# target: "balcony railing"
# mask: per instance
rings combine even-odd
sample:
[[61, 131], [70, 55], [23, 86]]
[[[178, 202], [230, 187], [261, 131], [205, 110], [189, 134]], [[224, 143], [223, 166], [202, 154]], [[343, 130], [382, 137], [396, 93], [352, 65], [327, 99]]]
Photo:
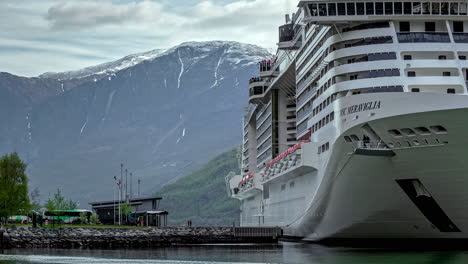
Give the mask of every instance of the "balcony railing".
[[284, 171], [301, 164], [301, 158], [302, 154], [301, 150], [304, 143], [308, 143], [310, 141], [303, 141], [305, 142], [300, 142], [295, 145], [282, 153], [276, 157], [266, 164], [266, 168], [259, 174], [262, 175], [262, 180], [265, 181], [279, 174]]
[[313, 109], [312, 104], [307, 110], [302, 112], [298, 113], [297, 118], [297, 120], [300, 120], [307, 115], [311, 113]]
[[249, 80], [249, 84], [251, 84], [257, 82], [261, 82], [266, 81], [266, 79], [261, 77], [254, 77]]
[[399, 32], [401, 33], [397, 33], [399, 43], [420, 43], [424, 42], [431, 43], [448, 43], [450, 42], [450, 38], [448, 33], [446, 32]]
[[[316, 89], [311, 89], [307, 94], [303, 94], [299, 97], [298, 97], [297, 101], [297, 105], [300, 107], [302, 107], [303, 103], [310, 100], [312, 98], [316, 91]], [[299, 109], [301, 108], [296, 108]]]
[[455, 42], [458, 43], [468, 43], [468, 33], [453, 33], [453, 37]]

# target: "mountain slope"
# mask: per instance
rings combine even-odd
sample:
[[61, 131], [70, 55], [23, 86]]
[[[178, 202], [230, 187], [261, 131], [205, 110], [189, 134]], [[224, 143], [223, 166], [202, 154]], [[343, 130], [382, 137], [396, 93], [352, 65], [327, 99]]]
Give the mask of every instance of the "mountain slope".
[[206, 225], [221, 226], [232, 225], [233, 222], [239, 224], [239, 201], [228, 197], [227, 195], [224, 177], [231, 171], [239, 173], [239, 161], [237, 157], [240, 149], [236, 148], [220, 155], [216, 157], [201, 168], [191, 174], [163, 187], [163, 188], [155, 194], [162, 197], [161, 207], [169, 212], [169, 223], [173, 225], [185, 225], [191, 219], [194, 225]]
[[[53, 83], [55, 88], [67, 87], [57, 94], [27, 105], [22, 112], [11, 109], [8, 115], [16, 115], [19, 122], [12, 127], [0, 124], [0, 129], [7, 127], [10, 131], [8, 135], [0, 134], [0, 149], [3, 153], [18, 151], [28, 164], [31, 186], [40, 188], [44, 199], [58, 187], [85, 207], [89, 201], [111, 199], [114, 187], [113, 176], [120, 176], [120, 162], [124, 164], [134, 175], [134, 190], [137, 177], [144, 183], [141, 189], [143, 194], [151, 194], [165, 184], [199, 168], [210, 159], [237, 144], [241, 139], [241, 113], [247, 97], [246, 81], [257, 72], [256, 62], [271, 55], [266, 50], [256, 46], [232, 42], [216, 42], [185, 43], [138, 63], [98, 79], [96, 74], [81, 78], [67, 79], [37, 78]], [[0, 105], [5, 102], [0, 97]], [[9, 87], [16, 87], [13, 82]]]

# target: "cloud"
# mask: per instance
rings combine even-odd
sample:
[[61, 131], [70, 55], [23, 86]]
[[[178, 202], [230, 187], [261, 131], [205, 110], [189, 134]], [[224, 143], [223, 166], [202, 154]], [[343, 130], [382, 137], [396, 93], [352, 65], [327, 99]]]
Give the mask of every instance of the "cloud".
[[156, 49], [166, 49], [187, 41], [229, 40], [255, 44], [271, 49], [275, 48], [278, 36], [277, 26], [284, 24], [284, 14], [296, 10], [297, 0], [152, 0], [75, 0], [71, 1], [57, 0], [0, 0], [0, 50], [0, 70], [28, 76], [38, 75], [47, 71], [60, 71], [77, 69], [118, 59], [129, 54]]
[[119, 3], [107, 1], [91, 2], [73, 2], [59, 3], [50, 7], [45, 18], [50, 22], [53, 29], [58, 30], [71, 30], [95, 28], [112, 25], [119, 26], [124, 25], [147, 26], [156, 27], [161, 30], [175, 29], [186, 30], [200, 27], [204, 30], [238, 27], [253, 27], [265, 25], [271, 26], [271, 22], [276, 22], [291, 6], [291, 1], [283, 0], [272, 0], [236, 1], [228, 3], [222, 3], [206, 0], [189, 7], [171, 8], [166, 4], [146, 0], [141, 2]]
[[155, 2], [147, 1], [122, 4], [117, 4], [107, 1], [101, 1], [97, 2], [69, 2], [56, 4], [50, 7], [45, 18], [52, 23], [52, 28], [60, 30], [69, 29], [81, 29], [106, 25], [112, 25], [128, 23], [138, 23], [151, 21], [161, 15], [161, 4]]

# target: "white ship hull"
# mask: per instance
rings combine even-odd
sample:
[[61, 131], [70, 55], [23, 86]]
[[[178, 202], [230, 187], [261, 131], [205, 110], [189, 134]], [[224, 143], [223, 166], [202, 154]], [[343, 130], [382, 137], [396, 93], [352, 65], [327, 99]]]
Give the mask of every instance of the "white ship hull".
[[390, 238], [441, 239], [468, 238], [468, 98], [468, 56], [467, 3], [386, 2], [320, 1], [306, 0], [299, 2], [299, 11], [279, 29], [278, 51], [274, 60], [260, 63], [259, 77], [249, 80], [249, 105], [243, 116], [243, 139], [241, 161], [242, 176], [228, 177], [230, 195], [241, 200], [241, 226], [282, 226], [286, 235], [312, 241], [321, 241], [329, 239], [386, 239]]
[[[318, 163], [316, 170], [304, 172], [299, 167], [285, 177], [281, 177], [269, 182], [269, 198], [265, 200], [261, 191], [243, 201], [241, 224], [245, 226], [283, 226], [287, 235], [314, 241], [335, 238], [345, 239], [368, 238], [468, 238], [468, 161], [468, 97], [439, 94], [406, 94], [404, 100], [396, 93], [375, 95], [360, 95], [350, 99], [346, 98], [338, 102], [339, 109], [376, 100], [380, 102], [380, 108], [341, 117], [341, 127], [332, 128], [336, 131], [341, 131], [327, 153], [307, 156], [305, 151], [302, 159], [316, 159]], [[362, 135], [361, 127], [368, 123], [386, 143], [393, 142], [395, 157], [352, 154], [357, 146], [344, 140], [343, 135]], [[449, 223], [425, 216], [399, 184], [399, 180], [418, 180], [447, 217]], [[407, 136], [396, 138], [389, 134], [389, 129], [427, 127], [441, 126], [447, 129], [447, 133]], [[453, 224], [453, 230], [441, 231], [444, 226]], [[402, 143], [401, 147], [394, 146], [397, 140]], [[419, 101], [425, 101], [425, 107], [420, 107]], [[294, 180], [294, 186], [291, 190], [290, 182]], [[404, 145], [408, 140], [411, 146]], [[428, 215], [436, 213], [428, 211]]]

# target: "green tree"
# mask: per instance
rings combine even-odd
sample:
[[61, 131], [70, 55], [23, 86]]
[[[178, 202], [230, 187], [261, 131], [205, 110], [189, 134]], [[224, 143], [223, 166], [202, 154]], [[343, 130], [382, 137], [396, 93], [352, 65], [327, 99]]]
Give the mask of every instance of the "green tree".
[[93, 213], [90, 218], [90, 220], [91, 224], [96, 225], [100, 224], [100, 220], [98, 215], [95, 213]]
[[121, 206], [121, 208], [122, 214], [128, 216], [129, 214], [133, 213], [133, 209], [132, 206], [127, 203], [123, 203]]
[[54, 195], [52, 199], [49, 197], [45, 204], [45, 206], [48, 211], [59, 210], [73, 210], [77, 209], [77, 203], [72, 200], [67, 200], [62, 194], [60, 189], [57, 189], [57, 191]]
[[87, 214], [83, 212], [84, 213], [80, 213], [80, 220], [81, 224], [88, 224], [88, 219]]
[[26, 215], [30, 208], [30, 203], [28, 193], [28, 179], [25, 173], [27, 165], [21, 161], [17, 153], [14, 153], [9, 155], [5, 155], [0, 158], [0, 217], [6, 223], [9, 216], [20, 214]]

